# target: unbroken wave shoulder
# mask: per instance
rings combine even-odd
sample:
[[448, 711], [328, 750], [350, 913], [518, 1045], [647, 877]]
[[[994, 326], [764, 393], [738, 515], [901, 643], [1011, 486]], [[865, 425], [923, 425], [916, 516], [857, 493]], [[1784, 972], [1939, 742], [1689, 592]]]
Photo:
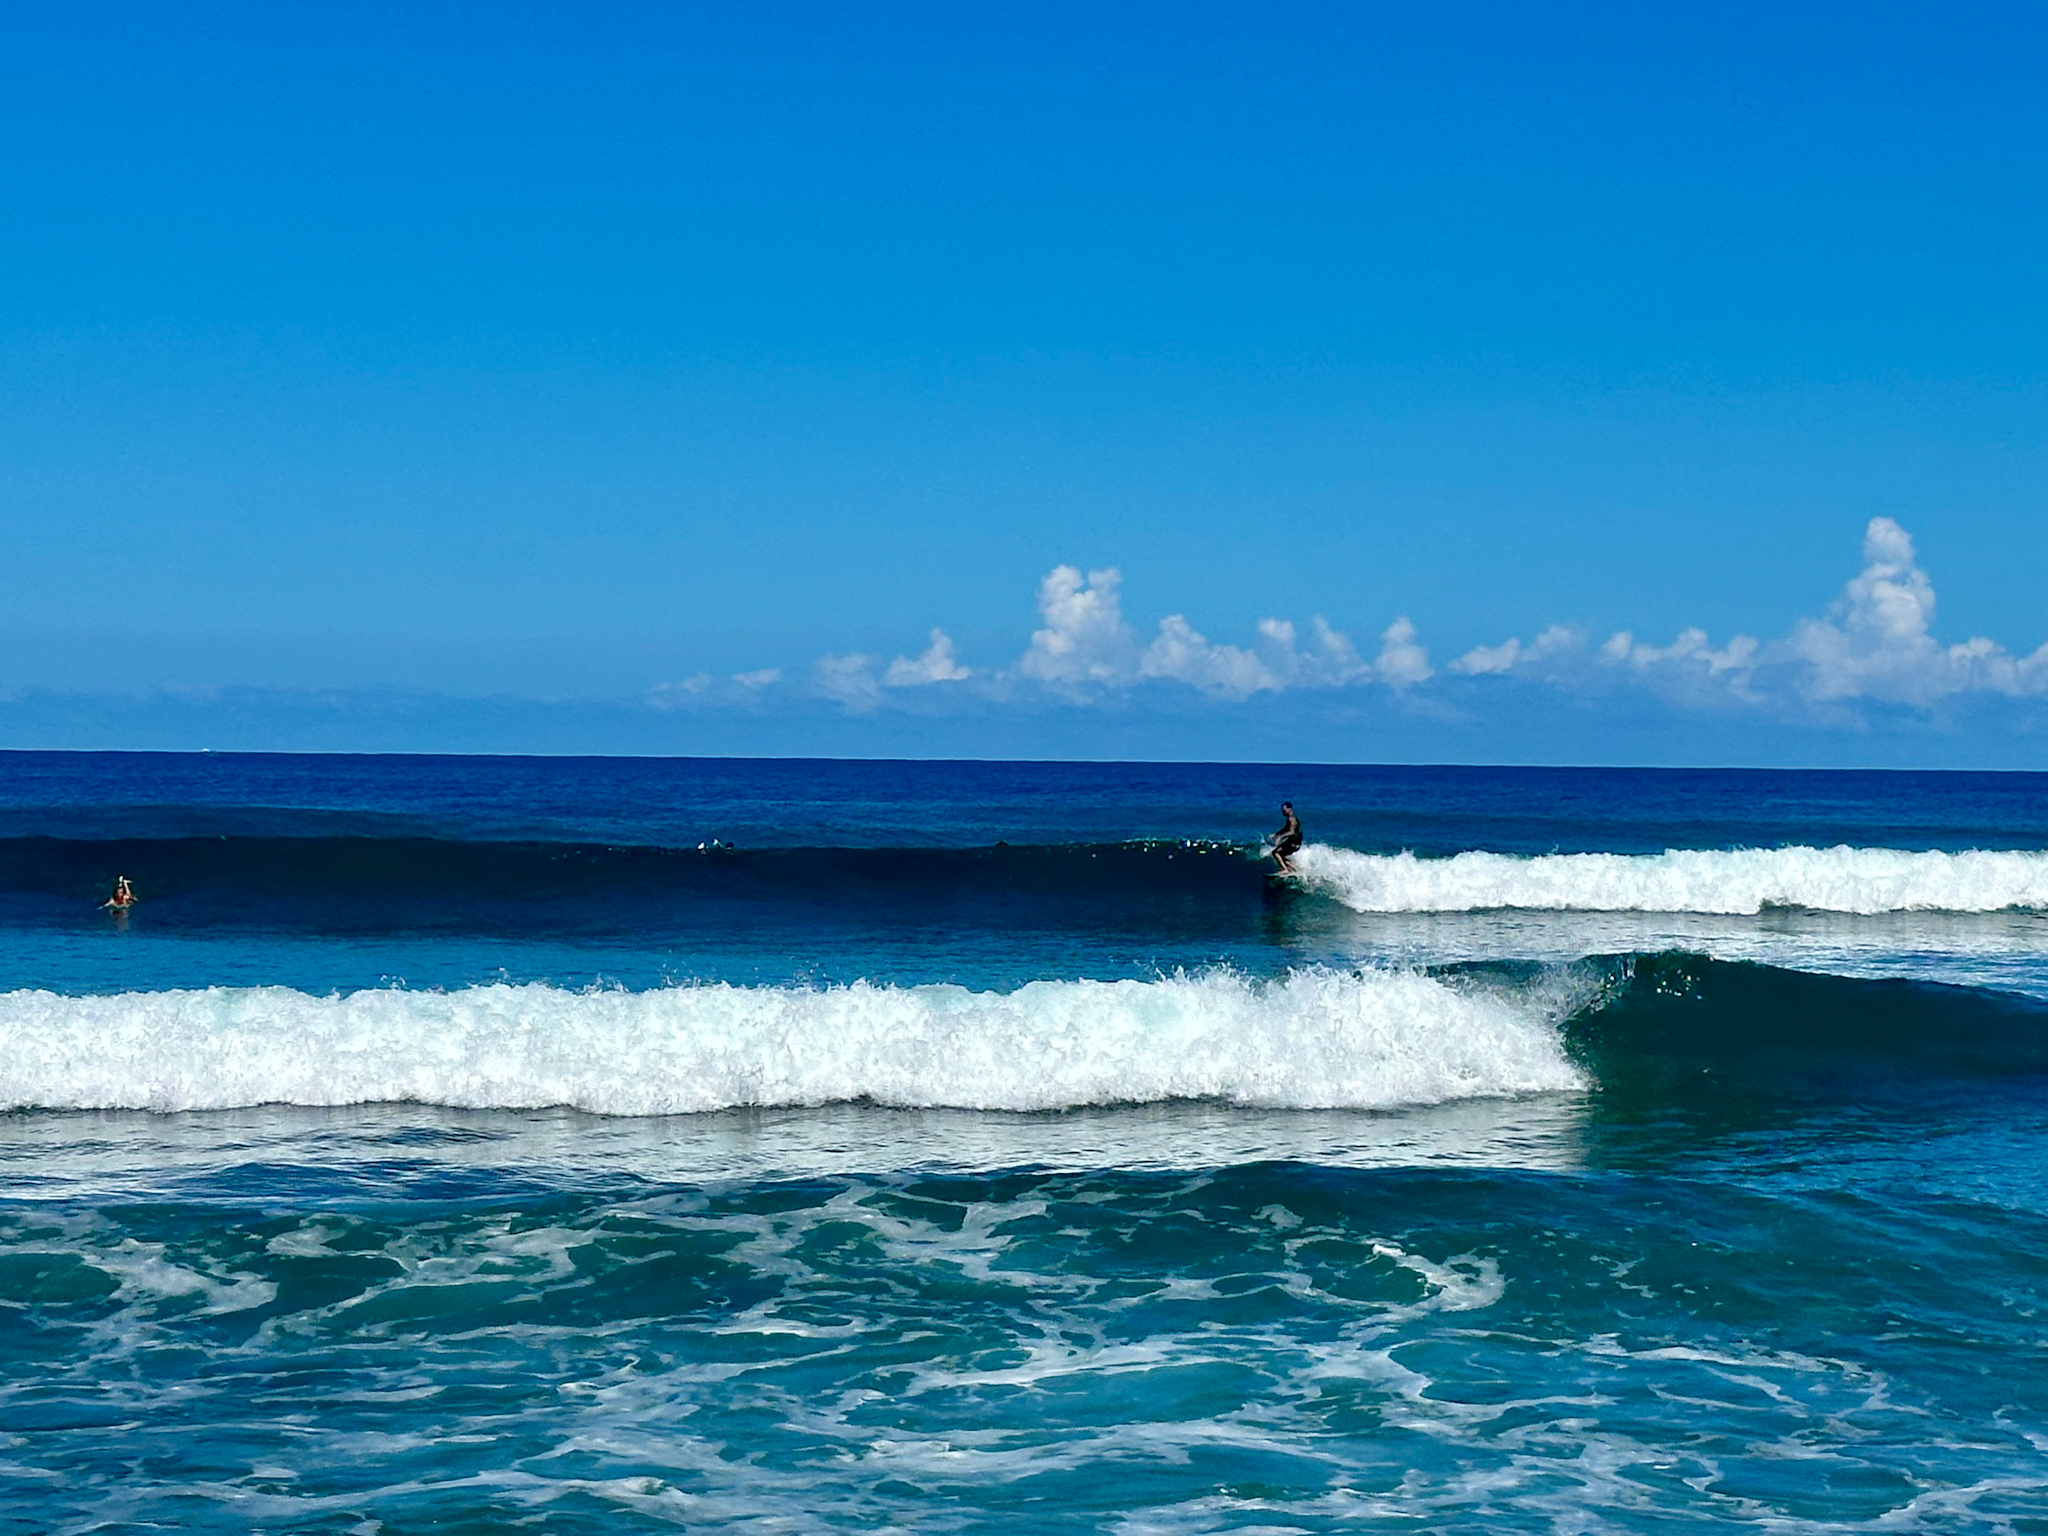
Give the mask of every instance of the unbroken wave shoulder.
[[258, 928], [265, 931], [563, 933], [693, 930], [742, 910], [853, 913], [878, 922], [930, 922], [939, 914], [994, 925], [1025, 921], [1145, 923], [1149, 915], [1235, 912], [1264, 885], [1261, 866], [1247, 846], [1193, 840], [1026, 846], [732, 848], [719, 844], [689, 847], [345, 835], [312, 837], [222, 836], [100, 839], [0, 838], [0, 922], [63, 926], [90, 914], [118, 874], [130, 876], [140, 897], [136, 919], [158, 929]]

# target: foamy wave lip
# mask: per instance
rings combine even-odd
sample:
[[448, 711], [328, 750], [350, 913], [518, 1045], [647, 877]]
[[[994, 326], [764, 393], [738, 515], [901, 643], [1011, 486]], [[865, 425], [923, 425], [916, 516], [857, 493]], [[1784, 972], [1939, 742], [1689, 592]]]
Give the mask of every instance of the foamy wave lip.
[[1753, 914], [1774, 906], [1862, 914], [1918, 911], [1972, 913], [2048, 908], [2048, 853], [2033, 851], [1922, 852], [1841, 846], [1721, 851], [1677, 849], [1654, 855], [1570, 854], [1519, 856], [1471, 851], [1440, 859], [1365, 854], [1326, 845], [1310, 845], [1295, 857], [1303, 882], [1360, 912], [1454, 912], [1502, 909]]
[[1261, 984], [1224, 972], [1140, 982], [1040, 981], [1008, 993], [977, 993], [957, 986], [805, 988], [692, 985], [645, 992], [571, 992], [543, 985], [493, 985], [452, 992], [370, 991], [321, 998], [284, 988], [212, 989], [76, 998], [29, 990], [0, 995], [0, 1104], [10, 1108], [186, 1110], [254, 1106], [414, 1102], [460, 1108], [568, 1107], [617, 1116], [867, 1101], [889, 1106], [1030, 1111], [1193, 1098], [1261, 1108], [1386, 1108], [1583, 1087], [1559, 1042], [1556, 1022], [1575, 1001], [1554, 988], [1487, 992], [1412, 973], [1309, 971]]

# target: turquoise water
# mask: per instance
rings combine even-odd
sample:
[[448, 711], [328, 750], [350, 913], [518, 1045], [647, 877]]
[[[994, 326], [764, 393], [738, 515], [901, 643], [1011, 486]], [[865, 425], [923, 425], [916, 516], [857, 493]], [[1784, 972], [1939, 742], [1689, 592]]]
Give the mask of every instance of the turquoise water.
[[[827, 765], [488, 763], [0, 758], [0, 1334], [0, 1528], [41, 1531], [1217, 1530], [2048, 1531], [2048, 966], [2042, 963], [2040, 780], [2016, 776], [1547, 774], [1060, 767]], [[1322, 869], [1283, 885], [1255, 857], [1275, 783], [1299, 803]], [[111, 873], [130, 873], [143, 899], [123, 925], [91, 907]], [[1543, 864], [1579, 852], [1637, 862]]]

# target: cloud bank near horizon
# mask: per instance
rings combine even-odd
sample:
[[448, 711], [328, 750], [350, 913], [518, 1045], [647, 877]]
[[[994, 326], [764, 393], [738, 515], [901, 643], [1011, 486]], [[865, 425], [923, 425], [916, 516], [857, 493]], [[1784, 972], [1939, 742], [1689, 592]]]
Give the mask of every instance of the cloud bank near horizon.
[[691, 675], [651, 691], [602, 695], [454, 694], [396, 688], [152, 687], [120, 692], [0, 687], [0, 744], [12, 749], [582, 753], [674, 756], [1155, 760], [1596, 763], [1842, 768], [2048, 769], [2048, 645], [2018, 653], [1983, 636], [1951, 641], [1938, 635], [1935, 589], [1903, 527], [1877, 517], [1834, 602], [1763, 637], [1683, 628], [1669, 638], [1555, 625], [1433, 655], [1427, 635], [1405, 614], [1351, 635], [1322, 617], [1261, 619], [1249, 633], [1214, 639], [1179, 610], [1147, 625], [1129, 619], [1119, 571], [1057, 565], [1038, 583], [1038, 619], [988, 661], [936, 626], [898, 651], [833, 651], [806, 664]]
[[1717, 645], [1703, 628], [1686, 627], [1661, 646], [1622, 629], [1599, 639], [1567, 624], [1470, 648], [1438, 668], [1411, 618], [1396, 615], [1365, 649], [1318, 614], [1304, 626], [1280, 616], [1261, 619], [1246, 644], [1211, 640], [1182, 613], [1170, 613], [1146, 636], [1124, 618], [1121, 571], [1059, 564], [1039, 583], [1039, 625], [1015, 660], [994, 667], [968, 665], [945, 630], [934, 626], [922, 651], [888, 658], [865, 653], [828, 654], [796, 677], [767, 668], [719, 682], [704, 674], [650, 691], [647, 702], [675, 709], [774, 693], [834, 701], [852, 713], [959, 701], [1099, 705], [1151, 688], [1227, 703], [1300, 690], [1335, 696], [1367, 690], [1422, 710], [1479, 710], [1488, 687], [1518, 684], [1587, 699], [1628, 689], [1678, 707], [1751, 713], [1820, 725], [1856, 725], [1865, 706], [1930, 714], [1969, 694], [2017, 699], [2048, 695], [2048, 642], [2023, 655], [1981, 636], [1946, 644], [1935, 636], [1936, 594], [1906, 528], [1879, 515], [1865, 528], [1861, 567], [1823, 615], [1800, 618], [1776, 640], [1736, 633]]

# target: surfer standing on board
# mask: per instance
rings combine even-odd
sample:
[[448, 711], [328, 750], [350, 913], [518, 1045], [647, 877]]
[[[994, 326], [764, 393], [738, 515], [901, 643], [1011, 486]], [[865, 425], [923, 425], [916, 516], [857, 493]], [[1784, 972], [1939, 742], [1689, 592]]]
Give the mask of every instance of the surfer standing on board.
[[102, 906], [117, 911], [124, 911], [135, 903], [135, 897], [128, 877], [124, 875], [118, 877], [112, 895]]
[[1290, 857], [1303, 846], [1302, 829], [1291, 802], [1283, 802], [1281, 806], [1284, 820], [1282, 827], [1272, 835], [1272, 852], [1280, 873], [1291, 874], [1295, 872]]

